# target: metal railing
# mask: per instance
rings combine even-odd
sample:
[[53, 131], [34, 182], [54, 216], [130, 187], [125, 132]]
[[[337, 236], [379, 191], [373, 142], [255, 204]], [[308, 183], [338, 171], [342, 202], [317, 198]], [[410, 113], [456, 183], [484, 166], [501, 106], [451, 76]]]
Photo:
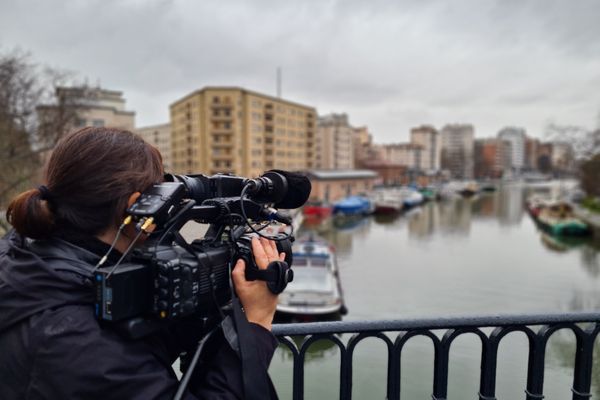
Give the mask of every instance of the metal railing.
[[[479, 400], [496, 400], [496, 370], [499, 344], [506, 335], [512, 332], [522, 332], [527, 336], [529, 349], [526, 387], [524, 396], [526, 400], [544, 399], [543, 390], [546, 346], [550, 337], [558, 330], [565, 329], [574, 332], [576, 343], [573, 386], [572, 387], [572, 400], [585, 400], [590, 398], [594, 341], [600, 331], [600, 313], [565, 313], [559, 314], [470, 316], [466, 317], [365, 321], [307, 323], [273, 325], [273, 332], [282, 344], [291, 351], [293, 359], [293, 400], [304, 399], [304, 361], [309, 346], [319, 340], [329, 340], [340, 349], [340, 399], [351, 399], [353, 355], [358, 343], [367, 338], [379, 338], [387, 347], [387, 398], [393, 400], [401, 399], [400, 372], [402, 351], [408, 340], [416, 336], [424, 336], [431, 339], [434, 351], [433, 400], [443, 400], [447, 399], [449, 354], [451, 345], [456, 338], [464, 334], [474, 334], [481, 340], [481, 366], [479, 392]], [[346, 345], [336, 334], [353, 333]], [[291, 336], [307, 336], [298, 347]], [[398, 332], [394, 339], [384, 332]], [[481, 328], [494, 328], [488, 335]], [[444, 334], [439, 336], [432, 331], [445, 330]]]

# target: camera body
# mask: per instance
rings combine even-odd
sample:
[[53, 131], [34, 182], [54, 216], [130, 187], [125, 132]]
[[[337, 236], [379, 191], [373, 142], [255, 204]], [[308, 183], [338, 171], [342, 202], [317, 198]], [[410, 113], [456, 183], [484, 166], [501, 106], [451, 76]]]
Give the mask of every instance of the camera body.
[[[252, 236], [258, 234], [247, 232], [252, 223], [264, 223], [272, 219], [290, 221], [270, 206], [283, 199], [281, 185], [274, 184], [267, 174], [286, 183], [286, 178], [270, 172], [254, 180], [228, 175], [171, 177], [172, 181], [154, 185], [146, 190], [127, 211], [139, 229], [149, 221], [155, 223], [156, 227], [143, 244], [132, 251], [127, 261], [117, 265], [98, 268], [94, 274], [96, 294], [95, 314], [98, 319], [106, 323], [118, 323], [131, 338], [144, 336], [163, 324], [187, 318], [198, 318], [204, 320], [218, 320], [227, 309], [234, 294], [231, 279], [231, 269], [239, 258], [246, 261], [246, 279], [264, 279], [272, 293], [280, 293], [293, 278], [291, 244], [294, 236], [276, 238], [278, 251], [286, 254], [285, 262], [270, 263], [268, 270], [259, 270], [254, 261], [251, 243]], [[189, 220], [210, 224], [204, 238], [187, 243], [178, 231]], [[306, 202], [302, 197], [293, 204]], [[277, 193], [271, 198], [269, 192]]]

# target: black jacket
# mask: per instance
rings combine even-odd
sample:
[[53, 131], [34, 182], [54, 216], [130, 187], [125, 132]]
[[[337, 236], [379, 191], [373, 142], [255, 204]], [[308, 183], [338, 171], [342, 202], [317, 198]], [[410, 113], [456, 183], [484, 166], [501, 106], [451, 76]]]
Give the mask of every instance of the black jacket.
[[[94, 252], [96, 244], [82, 247], [73, 244], [76, 240], [52, 239], [41, 241], [25, 240], [13, 231], [0, 241], [0, 398], [4, 400], [33, 399], [173, 399], [178, 383], [171, 365], [183, 349], [177, 339], [161, 332], [141, 340], [126, 339], [109, 327], [101, 326], [94, 317], [93, 309], [94, 295], [90, 271], [99, 259], [98, 251]], [[243, 395], [240, 361], [237, 355], [220, 336], [211, 342], [200, 372], [194, 376], [184, 399], [241, 399]], [[262, 367], [267, 368], [277, 343], [272, 334], [260, 326], [250, 324]]]

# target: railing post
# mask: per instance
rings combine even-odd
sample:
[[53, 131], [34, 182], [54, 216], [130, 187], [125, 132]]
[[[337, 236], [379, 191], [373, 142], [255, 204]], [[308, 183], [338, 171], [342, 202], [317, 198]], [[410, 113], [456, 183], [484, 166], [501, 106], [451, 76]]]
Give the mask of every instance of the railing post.
[[530, 338], [529, 346], [528, 371], [526, 392], [526, 400], [539, 400], [544, 398], [543, 391], [545, 364], [545, 355], [547, 336], [551, 330], [549, 326], [542, 326], [536, 335]]
[[499, 342], [502, 337], [505, 328], [496, 328], [491, 334], [489, 338], [482, 345], [482, 354], [480, 376], [480, 385], [479, 400], [496, 400], [495, 394], [497, 359], [497, 354]]
[[455, 330], [450, 328], [444, 335], [438, 350], [437, 348], [434, 357], [434, 379], [432, 400], [446, 400], [447, 396], [448, 375], [449, 361], [449, 354], [451, 341], [446, 340], [454, 334]]
[[574, 374], [574, 378], [572, 390], [573, 394], [573, 400], [587, 400], [593, 396], [590, 393], [591, 386], [593, 359], [593, 354], [594, 342], [598, 332], [598, 325], [596, 324], [585, 329], [576, 332], [576, 348]]

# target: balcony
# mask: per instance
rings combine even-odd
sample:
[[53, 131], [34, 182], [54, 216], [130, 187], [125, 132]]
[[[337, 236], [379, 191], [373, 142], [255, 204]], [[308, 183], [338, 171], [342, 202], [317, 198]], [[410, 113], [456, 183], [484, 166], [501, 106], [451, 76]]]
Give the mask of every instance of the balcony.
[[234, 146], [234, 142], [231, 140], [224, 140], [214, 141], [213, 139], [212, 146], [214, 148], [231, 148]]
[[218, 154], [216, 155], [214, 154], [210, 157], [215, 161], [232, 161], [233, 159], [233, 154]]
[[232, 103], [224, 103], [226, 102], [220, 103], [216, 103], [212, 102], [210, 106], [212, 110], [217, 109], [230, 109], [234, 106], [233, 105]]
[[216, 122], [229, 122], [233, 120], [233, 115], [212, 115], [211, 117], [211, 121]]
[[214, 128], [214, 127], [210, 129], [210, 133], [213, 135], [232, 135], [234, 131], [233, 127], [226, 128], [224, 127]]

